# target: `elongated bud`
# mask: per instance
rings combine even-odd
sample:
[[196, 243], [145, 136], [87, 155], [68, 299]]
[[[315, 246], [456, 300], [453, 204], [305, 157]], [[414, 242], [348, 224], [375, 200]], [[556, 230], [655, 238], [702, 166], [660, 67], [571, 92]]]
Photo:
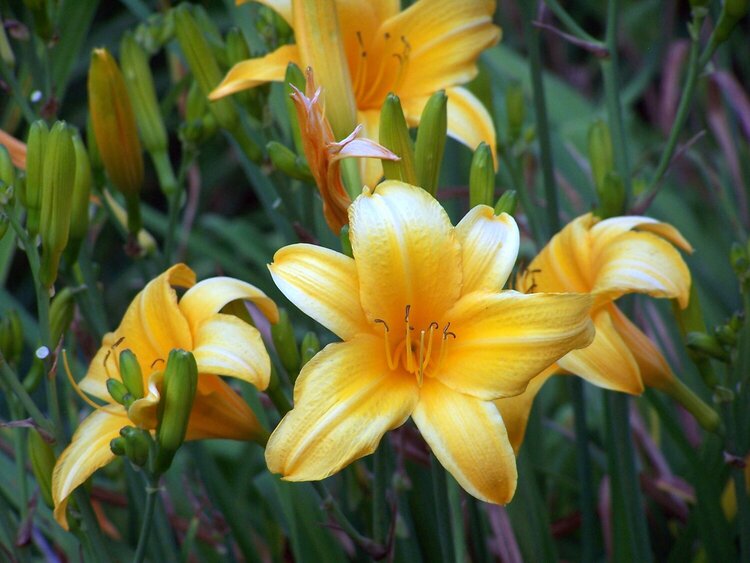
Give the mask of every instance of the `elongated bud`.
[[118, 456], [122, 456], [126, 454], [125, 445], [125, 439], [122, 437], [116, 437], [110, 441], [110, 449], [114, 455]]
[[470, 208], [481, 204], [492, 206], [494, 202], [495, 180], [495, 175], [493, 158], [490, 146], [483, 142], [477, 147], [473, 157], [470, 171], [469, 190]]
[[68, 242], [75, 177], [75, 152], [73, 146], [71, 129], [63, 122], [58, 122], [53, 127], [48, 137], [42, 188], [40, 233], [43, 247], [40, 279], [47, 287], [51, 287], [56, 279], [60, 257]]
[[326, 115], [337, 139], [345, 138], [356, 126], [356, 108], [348, 64], [343, 46], [344, 40], [339, 25], [335, 0], [292, 0], [293, 27], [297, 44], [304, 68], [311, 67], [316, 75], [317, 81], [323, 88], [323, 94], [325, 98]]
[[380, 144], [400, 157], [400, 161], [382, 160], [385, 178], [402, 181], [413, 185], [417, 185], [414, 150], [399, 98], [393, 94], [388, 94], [381, 110], [380, 120], [379, 137]]
[[136, 356], [129, 348], [121, 352], [119, 358], [119, 369], [122, 381], [128, 392], [136, 399], [141, 399], [144, 395], [144, 385], [142, 372]]
[[131, 404], [134, 399], [130, 394], [126, 386], [122, 382], [112, 378], [106, 380], [106, 386], [109, 394], [116, 402], [124, 406], [128, 407], [130, 402]]
[[92, 172], [88, 152], [79, 135], [75, 134], [73, 138], [73, 145], [75, 156], [75, 178], [72, 197], [68, 248], [66, 250], [66, 260], [72, 264], [77, 258], [80, 247], [88, 232], [89, 220], [89, 209], [92, 180]]
[[686, 343], [689, 349], [700, 354], [725, 362], [729, 362], [730, 358], [728, 353], [714, 336], [701, 332], [688, 332]]
[[152, 438], [146, 430], [130, 426], [126, 426], [120, 430], [120, 434], [124, 441], [124, 449], [125, 453], [132, 463], [138, 466], [144, 466], [148, 460]]
[[626, 197], [624, 184], [617, 171], [611, 171], [605, 176], [603, 184], [599, 192], [599, 205], [594, 211], [596, 215], [602, 218], [606, 218], [616, 216], [622, 214], [625, 206], [625, 197]]
[[506, 89], [506, 110], [509, 136], [512, 143], [521, 138], [525, 114], [525, 103], [523, 89], [520, 83], [514, 82]]
[[125, 33], [120, 45], [120, 59], [122, 70], [134, 113], [144, 146], [151, 153], [167, 152], [167, 135], [156, 94], [148, 56], [144, 49], [138, 44], [131, 33]]
[[717, 432], [721, 427], [721, 419], [715, 410], [708, 405], [689, 388], [677, 378], [672, 378], [668, 386], [660, 389], [690, 412], [704, 429], [711, 432]]
[[108, 51], [102, 48], [93, 50], [89, 71], [88, 82], [89, 108], [92, 125], [101, 159], [108, 176], [114, 185], [125, 197], [128, 210], [128, 230], [133, 235], [137, 234], [141, 227], [139, 196], [142, 187], [144, 171], [142, 153], [135, 118], [123, 76], [115, 61]]
[[590, 127], [588, 133], [588, 148], [591, 167], [594, 184], [598, 192], [603, 188], [606, 176], [614, 169], [614, 164], [613, 151], [610, 132], [607, 124], [602, 120], [598, 118]]
[[86, 136], [86, 143], [88, 150], [89, 161], [93, 171], [102, 172], [103, 166], [97, 144], [95, 134], [93, 128], [93, 123], [90, 117], [87, 119]]
[[10, 365], [15, 365], [20, 361], [23, 348], [23, 332], [19, 314], [14, 308], [5, 312], [0, 319], [0, 351], [6, 362]]
[[295, 63], [289, 63], [286, 70], [284, 82], [285, 96], [285, 100], [296, 153], [299, 154], [305, 154], [305, 150], [300, 131], [300, 124], [295, 104], [292, 95], [296, 89], [301, 92], [305, 92], [306, 79], [301, 69]]
[[270, 141], [267, 146], [267, 150], [270, 158], [275, 168], [283, 172], [293, 178], [311, 183], [313, 183], [314, 179], [309, 167], [305, 161], [287, 147], [276, 141]]
[[50, 334], [51, 342], [55, 345], [58, 343], [71, 324], [75, 310], [75, 297], [76, 290], [66, 287], [57, 292], [51, 303], [49, 312], [50, 324]]
[[719, 43], [726, 41], [729, 37], [736, 26], [742, 18], [746, 16], [750, 7], [750, 0], [725, 0], [717, 23], [714, 31], [715, 41]]
[[40, 494], [44, 502], [49, 508], [53, 508], [54, 505], [51, 486], [52, 474], [56, 461], [55, 455], [53, 450], [50, 446], [34, 428], [28, 432], [28, 440], [27, 444], [29, 459], [31, 463], [32, 471], [39, 487]]
[[440, 90], [432, 95], [425, 106], [420, 119], [415, 146], [415, 160], [417, 184], [434, 196], [437, 192], [441, 165], [447, 136], [447, 97], [444, 91]]
[[506, 213], [509, 215], [513, 215], [516, 211], [518, 199], [516, 190], [506, 190], [498, 200], [494, 209], [495, 215], [499, 215], [502, 213]]
[[[226, 48], [225, 56], [229, 67], [251, 58], [250, 50], [240, 28], [233, 27], [228, 31], [225, 38]], [[250, 108], [253, 103], [255, 92], [252, 90], [243, 90], [235, 94], [237, 100], [246, 108]]]
[[301, 358], [300, 369], [316, 355], [321, 350], [320, 342], [315, 332], [308, 331], [303, 337], [300, 348], [300, 354]]
[[184, 440], [192, 406], [196, 391], [198, 374], [196, 363], [192, 353], [177, 349], [171, 351], [165, 368], [161, 401], [159, 402], [157, 436], [158, 450], [155, 468], [158, 473], [162, 473], [168, 469], [176, 452]]
[[10, 153], [8, 151], [4, 145], [0, 145], [0, 184], [4, 184], [6, 186], [14, 186], [16, 177], [15, 170]]
[[288, 373], [298, 373], [300, 366], [300, 358], [294, 334], [294, 330], [286, 310], [281, 308], [279, 311], [279, 321], [275, 324], [271, 326], [271, 331], [273, 342], [282, 364]]
[[46, 150], [46, 145], [49, 134], [48, 126], [41, 120], [35, 122], [31, 125], [27, 141], [26, 174], [25, 188], [18, 193], [21, 197], [21, 202], [27, 210], [27, 218], [26, 227], [30, 236], [34, 237], [38, 234], [41, 215], [41, 204], [42, 184], [44, 173], [44, 165]]

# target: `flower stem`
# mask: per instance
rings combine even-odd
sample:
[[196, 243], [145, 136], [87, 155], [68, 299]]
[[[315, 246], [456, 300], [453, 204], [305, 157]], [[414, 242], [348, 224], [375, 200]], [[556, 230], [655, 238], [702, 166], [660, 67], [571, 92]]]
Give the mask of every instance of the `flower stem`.
[[452, 476], [446, 474], [445, 478], [450, 517], [451, 528], [453, 543], [453, 560], [458, 563], [462, 563], [467, 560], [467, 556], [464, 531], [463, 514], [461, 503], [461, 492], [458, 484]]
[[144, 561], [151, 530], [153, 526], [153, 521], [158, 493], [158, 477], [152, 477], [148, 478], [148, 483], [146, 487], [146, 504], [137, 546], [135, 556], [134, 554], [133, 563], [141, 563]]
[[54, 435], [55, 431], [54, 427], [49, 419], [42, 413], [28, 394], [19, 379], [17, 375], [7, 363], [0, 351], [0, 374], [7, 385], [17, 397], [23, 407], [37, 425], [50, 435]]
[[446, 472], [435, 457], [431, 456], [430, 462], [435, 506], [435, 516], [437, 523], [437, 535], [439, 539], [440, 547], [440, 551], [443, 556], [443, 561], [450, 561], [450, 554], [455, 553], [452, 546], [451, 522], [448, 517], [450, 510], [447, 495]]
[[388, 477], [388, 444], [384, 441], [373, 454], [373, 462], [372, 519], [372, 533], [373, 539], [377, 542], [383, 542], [386, 535], [388, 521], [387, 512], [386, 493]]

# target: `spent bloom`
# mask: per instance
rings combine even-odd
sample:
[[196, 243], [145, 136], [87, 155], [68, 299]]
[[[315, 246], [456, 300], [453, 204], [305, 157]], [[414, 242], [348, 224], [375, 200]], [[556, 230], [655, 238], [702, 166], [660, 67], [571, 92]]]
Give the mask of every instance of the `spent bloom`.
[[[448, 97], [448, 134], [473, 149], [482, 141], [490, 145], [495, 153], [496, 140], [492, 118], [476, 97], [461, 85], [473, 79], [477, 73], [476, 61], [482, 51], [496, 43], [500, 37], [500, 29], [491, 22], [496, 2], [484, 0], [419, 0], [401, 12], [398, 1], [382, 2], [330, 0], [328, 9], [321, 8], [325, 3], [302, 0], [259, 0], [280, 14], [294, 28], [297, 44], [283, 46], [263, 57], [241, 62], [234, 66], [210, 97], [216, 99], [270, 81], [283, 80], [288, 62], [296, 62], [301, 68], [312, 67], [325, 90], [328, 101], [327, 110], [337, 136], [344, 136], [352, 130], [355, 122], [363, 125], [365, 138], [378, 139], [380, 109], [387, 95], [392, 92], [400, 98], [408, 123], [416, 127], [429, 96], [444, 88]], [[380, 162], [365, 160], [364, 182], [372, 186], [382, 173]], [[348, 105], [356, 106], [356, 116], [349, 114]], [[338, 120], [334, 112], [344, 114]]]
[[396, 181], [387, 181], [359, 196], [348, 209], [353, 258], [321, 247], [298, 243], [278, 250], [269, 269], [277, 286], [295, 305], [344, 340], [327, 346], [304, 366], [294, 388], [294, 406], [271, 435], [265, 452], [269, 469], [292, 481], [323, 479], [357, 459], [374, 451], [385, 432], [403, 424], [411, 416], [439, 461], [471, 495], [490, 502], [507, 503], [513, 496], [517, 477], [515, 461], [502, 419], [492, 400], [521, 393], [532, 377], [574, 348], [588, 345], [594, 332], [588, 313], [592, 298], [582, 294], [552, 295], [502, 291], [518, 253], [519, 235], [515, 221], [507, 213], [496, 216], [490, 207], [478, 205], [454, 228], [442, 206], [424, 190]]
[[[110, 448], [110, 442], [119, 436], [121, 428], [132, 425], [152, 432], [156, 427], [164, 365], [171, 351], [180, 349], [193, 353], [199, 374], [196, 393], [189, 419], [185, 439], [221, 438], [264, 441], [267, 433], [245, 402], [219, 375], [234, 377], [249, 382], [261, 390], [267, 387], [270, 375], [270, 360], [257, 329], [236, 316], [220, 312], [226, 305], [238, 300], [248, 300], [254, 303], [268, 319], [275, 323], [279, 316], [275, 304], [257, 288], [239, 280], [223, 277], [210, 278], [196, 284], [194, 271], [179, 263], [151, 281], [134, 299], [116, 331], [106, 334], [79, 388], [102, 402], [81, 424], [55, 466], [52, 482], [55, 519], [67, 529], [66, 507], [70, 494], [96, 470], [112, 461], [115, 455]], [[108, 391], [107, 382], [110, 378], [122, 383], [121, 353], [129, 349], [134, 355], [140, 368], [145, 396], [136, 399], [127, 408], [114, 400]], [[187, 288], [179, 301], [174, 287]]]

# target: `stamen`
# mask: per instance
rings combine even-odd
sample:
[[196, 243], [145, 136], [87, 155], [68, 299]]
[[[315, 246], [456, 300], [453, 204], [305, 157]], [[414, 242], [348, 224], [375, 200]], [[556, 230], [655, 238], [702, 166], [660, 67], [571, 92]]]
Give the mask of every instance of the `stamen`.
[[389, 334], [390, 330], [387, 324], [384, 320], [380, 319], [374, 319], [374, 323], [383, 323], [385, 331], [384, 333], [384, 337], [386, 356], [387, 362], [389, 369], [394, 370], [397, 364], [394, 363], [391, 353], [391, 349], [389, 339]]
[[409, 318], [411, 305], [407, 305], [405, 314], [406, 332], [405, 342], [406, 352], [407, 365], [406, 367], [409, 372], [413, 371], [413, 361], [411, 345], [411, 337], [410, 332], [415, 329], [409, 325]]
[[399, 89], [405, 75], [409, 60], [411, 48], [410, 44], [403, 34], [400, 38], [404, 46], [404, 51], [400, 54], [393, 54], [399, 61], [399, 70], [391, 90], [395, 92]]
[[151, 363], [150, 367], [153, 368], [159, 362], [165, 363], [164, 359], [158, 358]]
[[445, 343], [449, 334], [456, 340], [456, 334], [448, 330], [450, 326], [451, 322], [448, 322], [443, 331], [443, 338], [441, 339], [441, 343], [437, 369], [439, 369], [443, 362], [446, 348]]
[[110, 410], [104, 408], [108, 405], [99, 405], [87, 396], [80, 388], [78, 384], [75, 380], [70, 369], [67, 356], [67, 352], [65, 349], [62, 350], [63, 364], [66, 375], [73, 389], [80, 398], [87, 404], [96, 410], [105, 410], [107, 413], [127, 418], [127, 414], [120, 409]]
[[428, 336], [429, 340], [426, 354], [424, 363], [425, 367], [429, 364], [431, 357], [432, 348], [433, 344], [433, 334], [435, 329], [439, 328], [438, 322], [432, 321], [429, 326], [429, 331]]
[[420, 388], [423, 384], [424, 372], [424, 346], [425, 332], [423, 329], [420, 333], [419, 359], [418, 380], [418, 384]]

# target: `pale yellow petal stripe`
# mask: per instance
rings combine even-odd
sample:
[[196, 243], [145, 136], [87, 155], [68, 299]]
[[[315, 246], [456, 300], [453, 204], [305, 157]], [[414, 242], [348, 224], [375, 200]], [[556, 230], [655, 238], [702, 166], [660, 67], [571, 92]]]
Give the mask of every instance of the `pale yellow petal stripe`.
[[232, 315], [216, 314], [205, 321], [199, 326], [195, 335], [195, 347], [193, 352], [199, 372], [234, 377], [250, 383], [262, 391], [268, 386], [270, 375], [270, 360], [258, 330], [244, 321]]
[[520, 241], [519, 231], [514, 219], [506, 213], [497, 216], [492, 208], [485, 205], [479, 205], [470, 210], [454, 229], [461, 245], [463, 272], [462, 295], [479, 290], [498, 292], [503, 288], [511, 272], [517, 257]]
[[643, 392], [643, 384], [638, 366], [632, 353], [615, 328], [608, 310], [604, 309], [596, 313], [594, 320], [596, 332], [593, 342], [586, 349], [572, 351], [558, 362], [561, 368], [573, 374], [581, 377], [593, 384], [603, 388], [637, 395]]
[[511, 500], [516, 489], [517, 473], [514, 454], [500, 413], [492, 402], [483, 401], [456, 392], [436, 381], [428, 378], [421, 389], [420, 400], [412, 416], [422, 435], [436, 457], [466, 491], [481, 500], [497, 504], [505, 504]]
[[410, 325], [425, 329], [453, 304], [459, 295], [461, 280], [460, 247], [447, 214], [440, 204], [424, 190], [397, 181], [385, 181], [372, 192], [358, 197], [349, 209], [350, 223], [350, 237], [359, 278], [361, 303], [370, 320], [383, 319], [395, 334], [404, 334], [406, 306], [410, 306]]
[[52, 493], [54, 504], [54, 518], [64, 529], [68, 529], [66, 511], [69, 495], [99, 468], [109, 463], [115, 457], [109, 446], [111, 440], [119, 435], [120, 428], [130, 424], [126, 417], [116, 416], [100, 410], [94, 412], [83, 421], [74, 434], [70, 445], [63, 451], [54, 468], [52, 478]]
[[216, 277], [201, 281], [187, 291], [182, 297], [179, 303], [180, 309], [194, 332], [207, 319], [220, 311], [226, 305], [237, 300], [244, 300], [252, 302], [272, 323], [278, 322], [278, 310], [274, 302], [262, 291], [249, 283], [229, 277]]
[[301, 64], [297, 45], [285, 45], [262, 57], [245, 60], [234, 65], [220, 83], [209, 95], [209, 99], [214, 100], [230, 95], [243, 90], [249, 89], [270, 81], [279, 81], [283, 80], [289, 63]]
[[[383, 170], [382, 163], [379, 159], [365, 158], [359, 160], [359, 166], [362, 184], [374, 188], [383, 176]], [[380, 110], [368, 110], [357, 112], [358, 123], [363, 126], [361, 136], [375, 141], [379, 141], [379, 128]]]
[[270, 437], [266, 450], [266, 459], [269, 469], [289, 480], [298, 481], [323, 479], [357, 459], [374, 451], [385, 432], [404, 423], [413, 410], [418, 400], [418, 390], [415, 377], [399, 371], [390, 371], [386, 366], [382, 340], [373, 336], [360, 335], [351, 341], [329, 345], [305, 365], [295, 385], [293, 410], [286, 415]]
[[359, 301], [359, 283], [354, 260], [340, 253], [321, 247], [308, 244], [296, 244], [284, 247], [276, 252], [273, 263], [269, 267], [273, 280], [281, 291], [291, 302], [305, 313], [343, 339], [349, 339], [359, 333], [369, 332], [370, 328]]
[[591, 297], [583, 294], [537, 294], [527, 295], [511, 291], [499, 293], [476, 292], [463, 297], [444, 317], [451, 322], [450, 329], [457, 337], [446, 340], [445, 360], [434, 376], [452, 389], [485, 400], [489, 400], [521, 394], [531, 379], [571, 350], [589, 345], [595, 332], [589, 316]]

